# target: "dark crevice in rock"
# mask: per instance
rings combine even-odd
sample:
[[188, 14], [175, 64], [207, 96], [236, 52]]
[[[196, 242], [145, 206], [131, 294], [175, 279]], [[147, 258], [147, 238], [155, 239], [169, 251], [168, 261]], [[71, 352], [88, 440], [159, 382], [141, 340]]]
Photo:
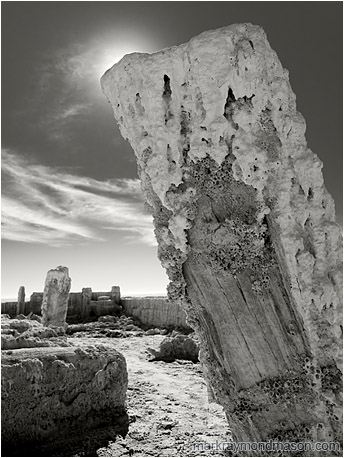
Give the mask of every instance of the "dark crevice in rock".
[[139, 115], [139, 116], [143, 116], [145, 112], [145, 110], [143, 106], [142, 106], [140, 94], [138, 93], [136, 93], [135, 100], [135, 104], [137, 111]]
[[228, 93], [226, 101], [224, 107], [224, 111], [223, 116], [229, 121], [231, 121], [233, 110], [232, 104], [236, 101], [236, 99], [231, 88], [229, 87], [228, 89]]
[[233, 122], [232, 118], [235, 111], [241, 109], [245, 107], [248, 109], [252, 108], [252, 98], [256, 96], [253, 93], [251, 97], [243, 96], [236, 99], [234, 94], [231, 88], [229, 86], [226, 102], [224, 106], [224, 111], [223, 115], [233, 126], [236, 130], [239, 128], [238, 124]]
[[312, 223], [310, 218], [308, 218], [304, 224], [305, 232], [303, 239], [304, 245], [305, 250], [309, 252], [314, 257], [316, 257], [316, 251], [314, 245], [312, 234]]
[[181, 108], [180, 123], [180, 132], [181, 136], [186, 137], [191, 131], [189, 126], [190, 124], [190, 113], [184, 109], [183, 105]]
[[165, 125], [167, 125], [168, 121], [172, 119], [174, 116], [170, 107], [171, 102], [172, 92], [170, 84], [170, 79], [165, 73], [164, 78], [164, 88], [162, 97], [165, 103], [165, 117], [164, 122], [165, 120]]
[[164, 75], [164, 86], [163, 97], [165, 101], [171, 99], [172, 89], [171, 91], [170, 82], [170, 78], [166, 75]]
[[183, 105], [181, 106], [180, 121], [180, 129], [181, 143], [182, 155], [185, 163], [189, 162], [188, 161], [188, 153], [190, 150], [190, 135], [192, 131], [190, 127], [190, 116], [191, 118], [190, 112], [189, 112], [185, 109]]

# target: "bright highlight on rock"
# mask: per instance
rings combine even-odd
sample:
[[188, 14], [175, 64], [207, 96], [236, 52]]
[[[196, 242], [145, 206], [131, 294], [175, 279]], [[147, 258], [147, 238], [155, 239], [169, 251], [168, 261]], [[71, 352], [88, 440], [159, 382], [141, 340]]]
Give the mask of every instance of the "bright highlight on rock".
[[240, 24], [201, 34], [186, 44], [150, 55], [137, 53], [125, 57], [102, 77], [102, 89], [113, 107], [122, 135], [130, 141], [135, 153], [146, 200], [153, 214], [160, 259], [170, 278], [169, 293], [172, 300], [179, 301], [187, 312], [189, 323], [199, 334], [204, 371], [214, 397], [224, 408], [237, 441], [332, 441], [341, 438], [340, 415], [340, 340], [341, 335], [340, 300], [341, 229], [336, 225], [333, 200], [324, 187], [320, 159], [306, 147], [304, 118], [298, 113], [288, 77], [261, 28], [250, 24]]

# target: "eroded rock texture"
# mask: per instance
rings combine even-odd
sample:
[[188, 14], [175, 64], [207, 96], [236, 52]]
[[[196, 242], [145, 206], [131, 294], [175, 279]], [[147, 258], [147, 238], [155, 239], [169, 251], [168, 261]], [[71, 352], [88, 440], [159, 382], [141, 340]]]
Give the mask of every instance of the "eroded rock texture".
[[128, 426], [128, 420], [125, 410], [125, 398], [127, 387], [127, 371], [124, 357], [110, 346], [99, 345], [78, 348], [74, 347], [58, 348], [34, 348], [3, 352], [1, 372], [2, 382], [2, 452], [4, 456], [53, 456], [52, 453], [64, 453], [55, 456], [75, 456], [71, 454], [74, 444], [92, 441], [97, 435], [97, 428], [110, 428], [108, 440], [115, 437], [115, 433], [125, 434]]
[[185, 44], [150, 55], [137, 53], [126, 56], [102, 77], [102, 88], [112, 106], [123, 136], [129, 140], [135, 152], [143, 191], [154, 217], [155, 231], [159, 246], [158, 255], [170, 278], [169, 294], [172, 299], [180, 301], [187, 312], [189, 322], [199, 335], [201, 342], [201, 359], [215, 399], [223, 405], [236, 440], [339, 440], [341, 419], [340, 312], [341, 277], [339, 267], [341, 260], [341, 229], [335, 224], [334, 203], [324, 186], [320, 159], [306, 147], [304, 118], [298, 113], [288, 77], [261, 28], [246, 23], [204, 33]]
[[47, 326], [51, 325], [56, 326], [66, 326], [66, 319], [68, 304], [69, 293], [71, 284], [68, 268], [63, 266], [60, 266], [55, 269], [52, 269], [48, 271], [45, 283], [42, 306], [42, 322], [43, 326]]
[[199, 350], [199, 346], [196, 340], [193, 335], [187, 335], [179, 334], [172, 337], [167, 337], [160, 343], [159, 350], [156, 350], [152, 348], [148, 348], [148, 350], [155, 358], [155, 360], [161, 360], [167, 362], [171, 362], [177, 359], [182, 360], [189, 360], [193, 362], [198, 362]]
[[1, 317], [1, 350], [11, 350], [23, 348], [58, 346], [68, 346], [67, 340], [64, 327], [44, 327], [39, 321], [40, 317], [34, 315], [29, 319], [10, 319], [3, 315]]

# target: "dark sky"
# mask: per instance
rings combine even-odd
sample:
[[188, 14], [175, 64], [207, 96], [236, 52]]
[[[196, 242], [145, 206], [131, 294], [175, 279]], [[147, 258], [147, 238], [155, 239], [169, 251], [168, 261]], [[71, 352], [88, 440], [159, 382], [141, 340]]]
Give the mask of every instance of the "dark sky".
[[[102, 73], [125, 53], [137, 51], [150, 52], [185, 42], [201, 32], [240, 22], [249, 22], [260, 25], [265, 29], [271, 45], [290, 74], [291, 85], [297, 97], [297, 105], [307, 122], [307, 138], [309, 146], [323, 161], [326, 186], [335, 199], [340, 222], [342, 211], [342, 2], [38, 2], [4, 2], [2, 6], [2, 134], [3, 194], [3, 297], [15, 294], [20, 284], [27, 285], [28, 290], [42, 289], [46, 271], [59, 263], [70, 267], [74, 291], [86, 285], [101, 289], [118, 283], [127, 291], [147, 292], [164, 291], [167, 280], [156, 258], [156, 249], [152, 240], [150, 218], [145, 214], [136, 177], [136, 165], [130, 146], [122, 139], [114, 122], [111, 109], [100, 90], [99, 79]], [[27, 267], [35, 257], [38, 267], [28, 274]]]

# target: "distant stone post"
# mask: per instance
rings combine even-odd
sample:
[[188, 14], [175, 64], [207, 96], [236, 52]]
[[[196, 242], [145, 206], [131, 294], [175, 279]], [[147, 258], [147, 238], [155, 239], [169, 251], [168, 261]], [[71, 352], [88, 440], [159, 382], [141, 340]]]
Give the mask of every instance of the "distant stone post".
[[87, 315], [87, 309], [90, 304], [92, 297], [92, 288], [88, 287], [82, 289], [82, 308], [81, 312], [82, 318], [86, 317]]
[[42, 325], [47, 326], [51, 325], [58, 326], [65, 326], [66, 322], [65, 323], [67, 312], [69, 295], [71, 284], [68, 268], [63, 266], [59, 266], [55, 269], [52, 269], [48, 271], [45, 283], [42, 307]]
[[120, 302], [120, 287], [118, 286], [112, 286], [111, 291], [111, 298], [114, 303], [119, 304]]
[[112, 286], [111, 291], [111, 297], [112, 303], [114, 307], [113, 310], [115, 314], [119, 314], [121, 312], [122, 308], [120, 304], [120, 287], [118, 286]]
[[17, 315], [26, 313], [25, 312], [25, 288], [24, 286], [20, 286], [18, 292], [18, 299], [16, 313]]

